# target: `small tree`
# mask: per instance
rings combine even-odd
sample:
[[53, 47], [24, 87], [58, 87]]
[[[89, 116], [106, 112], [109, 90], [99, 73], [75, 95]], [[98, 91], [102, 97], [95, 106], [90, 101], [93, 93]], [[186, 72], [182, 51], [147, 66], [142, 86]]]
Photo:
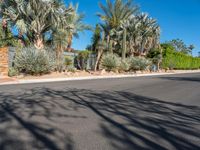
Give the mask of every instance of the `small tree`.
[[83, 70], [85, 70], [87, 67], [87, 61], [89, 57], [90, 53], [91, 52], [86, 50], [84, 51], [79, 52], [79, 53], [76, 59], [77, 64], [78, 68], [78, 69]]
[[158, 70], [160, 70], [160, 65], [162, 62], [162, 54], [160, 49], [154, 49], [150, 50], [150, 51], [147, 56], [147, 57], [151, 59], [154, 65], [155, 64], [156, 65]]

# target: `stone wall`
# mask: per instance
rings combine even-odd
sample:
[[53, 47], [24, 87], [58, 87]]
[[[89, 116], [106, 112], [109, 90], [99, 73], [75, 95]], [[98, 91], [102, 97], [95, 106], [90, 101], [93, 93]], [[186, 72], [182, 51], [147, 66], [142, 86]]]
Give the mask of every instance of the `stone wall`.
[[8, 59], [8, 48], [0, 48], [0, 75], [7, 76], [8, 74], [8, 66], [9, 68]]

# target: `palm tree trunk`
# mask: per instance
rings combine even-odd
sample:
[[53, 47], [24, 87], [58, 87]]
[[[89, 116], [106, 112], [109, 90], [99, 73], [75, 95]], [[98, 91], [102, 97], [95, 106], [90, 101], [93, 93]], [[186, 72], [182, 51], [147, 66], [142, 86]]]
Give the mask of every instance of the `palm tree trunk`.
[[112, 54], [113, 53], [112, 46], [112, 40], [110, 39], [110, 35], [107, 35], [107, 45], [108, 51]]
[[112, 48], [113, 44], [113, 42], [110, 38], [109, 47], [109, 51], [112, 55], [113, 53], [113, 46]]
[[44, 45], [42, 35], [38, 34], [37, 33], [36, 38], [34, 42], [34, 46], [38, 49], [40, 49], [44, 48]]
[[97, 55], [97, 59], [95, 64], [94, 71], [97, 71], [98, 65], [100, 61], [101, 57], [103, 53], [103, 49], [99, 49]]
[[68, 38], [68, 43], [67, 50], [70, 51], [71, 49], [73, 36], [70, 34]]
[[140, 55], [139, 53], [140, 57], [144, 51], [144, 48], [145, 42], [146, 41], [142, 40], [140, 50]]

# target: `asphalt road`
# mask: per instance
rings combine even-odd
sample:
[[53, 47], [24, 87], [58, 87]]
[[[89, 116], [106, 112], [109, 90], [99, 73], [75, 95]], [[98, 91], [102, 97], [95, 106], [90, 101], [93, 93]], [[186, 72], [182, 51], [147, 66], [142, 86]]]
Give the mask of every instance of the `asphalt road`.
[[188, 74], [150, 77], [141, 77], [135, 78], [77, 81], [36, 84], [18, 85], [0, 86], [0, 150], [62, 150], [200, 150], [200, 73]]

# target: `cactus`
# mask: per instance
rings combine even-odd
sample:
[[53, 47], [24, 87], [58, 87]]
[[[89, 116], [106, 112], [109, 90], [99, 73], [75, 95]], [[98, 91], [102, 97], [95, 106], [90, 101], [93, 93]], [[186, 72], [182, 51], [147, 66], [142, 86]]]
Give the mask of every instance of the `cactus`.
[[122, 49], [122, 60], [125, 60], [126, 56], [126, 50], [127, 52], [126, 48], [127, 50], [126, 44], [127, 32], [126, 28], [124, 28], [123, 35]]

